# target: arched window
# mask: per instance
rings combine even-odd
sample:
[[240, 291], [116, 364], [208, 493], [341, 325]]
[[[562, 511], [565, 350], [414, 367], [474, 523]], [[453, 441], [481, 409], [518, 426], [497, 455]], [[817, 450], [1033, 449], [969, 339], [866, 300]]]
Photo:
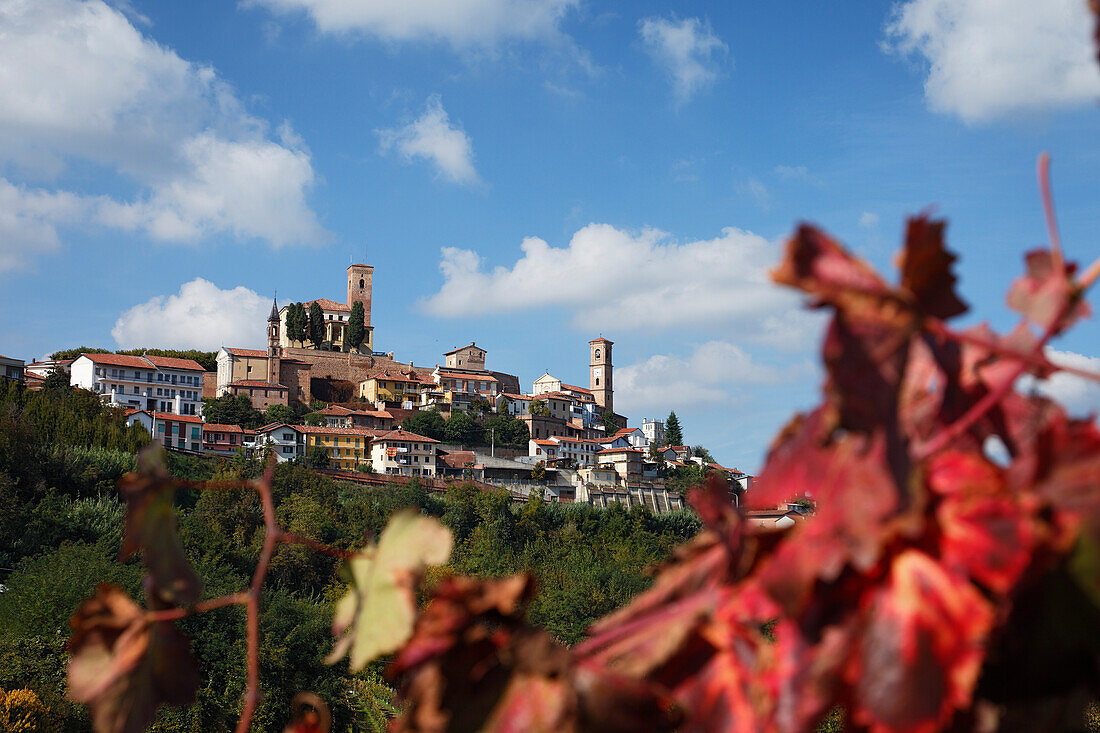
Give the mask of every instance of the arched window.
[[596, 378], [595, 383], [597, 387], [599, 386], [600, 382], [599, 378]]
[[600, 360], [600, 351], [597, 347], [594, 352], [594, 358], [598, 360], [599, 358]]
[[365, 287], [365, 280], [361, 278], [359, 281], [359, 288], [362, 289]]

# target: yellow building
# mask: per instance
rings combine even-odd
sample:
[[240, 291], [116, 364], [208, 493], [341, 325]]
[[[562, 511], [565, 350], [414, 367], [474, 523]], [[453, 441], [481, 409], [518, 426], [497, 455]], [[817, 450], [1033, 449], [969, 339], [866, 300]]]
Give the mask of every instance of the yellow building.
[[371, 440], [378, 435], [388, 432], [357, 428], [323, 427], [301, 426], [296, 428], [305, 434], [305, 448], [307, 455], [311, 448], [319, 445], [328, 452], [331, 468], [344, 470], [354, 470], [361, 464], [371, 462]]
[[419, 402], [423, 382], [413, 371], [406, 373], [397, 372], [376, 375], [360, 383], [360, 396], [369, 402], [383, 401], [388, 403]]

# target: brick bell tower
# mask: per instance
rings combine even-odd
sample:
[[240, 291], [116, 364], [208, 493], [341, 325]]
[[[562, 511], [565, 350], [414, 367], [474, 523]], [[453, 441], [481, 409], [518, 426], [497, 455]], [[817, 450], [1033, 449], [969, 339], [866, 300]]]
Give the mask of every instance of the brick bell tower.
[[612, 352], [613, 342], [602, 337], [589, 342], [590, 346], [590, 387], [597, 405], [609, 412], [614, 412], [613, 401], [613, 375]]
[[349, 308], [356, 302], [362, 302], [364, 307], [364, 324], [368, 331], [371, 327], [371, 304], [372, 292], [373, 266], [362, 264], [352, 264], [347, 269], [347, 298], [346, 303]]
[[273, 299], [272, 309], [268, 320], [267, 369], [266, 381], [273, 384], [280, 384], [280, 318], [276, 300]]

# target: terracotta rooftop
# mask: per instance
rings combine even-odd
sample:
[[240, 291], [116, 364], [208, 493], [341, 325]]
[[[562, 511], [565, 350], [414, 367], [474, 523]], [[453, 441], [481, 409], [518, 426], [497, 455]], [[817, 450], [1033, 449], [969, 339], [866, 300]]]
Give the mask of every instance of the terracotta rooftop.
[[206, 423], [203, 430], [208, 431], [235, 433], [243, 433], [244, 431], [242, 427], [238, 425], [224, 424]]
[[638, 448], [609, 448], [597, 452], [598, 454], [619, 453], [641, 453], [645, 452]]
[[158, 420], [180, 422], [203, 424], [203, 420], [200, 416], [188, 415], [181, 415], [168, 413], [154, 412], [154, 418]]
[[376, 437], [381, 433], [386, 431], [361, 428], [350, 428], [294, 425], [295, 426], [288, 426], [305, 434], [316, 435], [353, 436]]
[[498, 380], [487, 373], [466, 374], [462, 373], [444, 372], [440, 371], [439, 376], [441, 378], [461, 379], [463, 380], [476, 381], [497, 382]]
[[554, 446], [558, 445], [556, 441], [548, 439], [534, 439], [533, 442], [539, 445], [549, 445]]
[[478, 348], [480, 347], [476, 347], [476, 342], [472, 341], [470, 345], [459, 347], [448, 352], [444, 352], [443, 356], [451, 355], [463, 350], [470, 348], [471, 347]]
[[229, 384], [230, 387], [240, 387], [261, 388], [283, 390], [288, 389], [285, 386], [261, 380], [237, 380]]
[[306, 302], [303, 304], [307, 309], [312, 303], [316, 303], [324, 310], [342, 312], [350, 312], [351, 309], [348, 305], [324, 298]]
[[383, 441], [398, 440], [423, 442], [438, 443], [439, 441], [400, 429], [383, 433], [376, 436], [375, 441]]
[[235, 356], [255, 358], [266, 358], [268, 353], [264, 350], [237, 348], [224, 348], [227, 352]]
[[454, 451], [450, 452], [441, 452], [439, 459], [447, 466], [458, 469], [465, 468], [467, 463], [475, 462], [475, 453], [472, 451]]
[[593, 395], [592, 391], [588, 389], [573, 385], [566, 384], [562, 383], [562, 388], [578, 392], [584, 394]]
[[277, 422], [273, 423], [270, 423], [259, 428], [253, 431], [255, 433], [265, 433], [278, 428], [288, 428], [297, 430], [301, 426], [296, 426], [285, 423]]
[[85, 353], [80, 356], [88, 357], [94, 363], [145, 369], [153, 367], [195, 371], [205, 371], [202, 366], [193, 360], [153, 356], [135, 356], [114, 354], [92, 353]]

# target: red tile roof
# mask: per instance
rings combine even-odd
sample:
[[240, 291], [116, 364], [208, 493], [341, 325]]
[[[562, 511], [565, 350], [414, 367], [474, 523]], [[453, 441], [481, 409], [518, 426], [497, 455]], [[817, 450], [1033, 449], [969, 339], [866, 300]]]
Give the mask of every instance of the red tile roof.
[[265, 425], [251, 432], [256, 433], [265, 433], [278, 428], [288, 428], [297, 430], [299, 426], [288, 425], [290, 424], [276, 422]]
[[[472, 342], [469, 345], [457, 348], [447, 352], [444, 352], [443, 356], [451, 355], [463, 350], [473, 347], [474, 348], [481, 348], [476, 346], [476, 342]], [[480, 349], [483, 351], [485, 349]]]
[[380, 434], [375, 438], [375, 442], [395, 440], [423, 442], [438, 443], [439, 441], [400, 429]]
[[169, 413], [156, 412], [153, 417], [158, 420], [164, 421], [181, 422], [203, 424], [203, 420], [200, 416], [188, 415], [180, 415]]
[[261, 380], [237, 380], [229, 384], [230, 387], [241, 387], [262, 388], [282, 390], [286, 390], [287, 387]]
[[95, 363], [129, 367], [144, 369], [150, 368], [151, 364], [142, 357], [134, 356], [100, 353], [85, 353], [80, 356], [86, 357]]
[[114, 354], [86, 353], [81, 355], [96, 363], [136, 368], [141, 369], [153, 366], [157, 367], [193, 371], [205, 371], [203, 367], [193, 360], [153, 356], [134, 356]]
[[296, 425], [291, 427], [305, 434], [314, 435], [355, 436], [375, 437], [385, 431], [370, 429], [360, 428], [325, 427], [319, 426], [304, 426]]
[[562, 388], [582, 393], [582, 394], [593, 395], [592, 391], [578, 386], [566, 384], [562, 383]]
[[232, 355], [237, 356], [255, 358], [266, 358], [268, 354], [265, 350], [234, 348], [226, 348], [225, 350]]
[[174, 369], [205, 372], [205, 370], [202, 366], [193, 360], [149, 355], [144, 357], [158, 367]]
[[641, 453], [645, 452], [638, 448], [609, 448], [597, 452], [597, 454], [620, 453]]
[[546, 439], [534, 439], [533, 442], [540, 445], [547, 445], [558, 446], [557, 442], [552, 440]]
[[204, 426], [204, 430], [208, 432], [213, 431], [217, 432], [238, 433], [243, 433], [244, 431], [242, 427], [238, 425], [222, 424], [206, 423]]
[[348, 305], [324, 298], [320, 298], [303, 304], [307, 309], [312, 303], [316, 303], [324, 310], [332, 311], [349, 312], [349, 314], [351, 309]]
[[515, 400], [519, 400], [530, 401], [532, 398], [526, 395], [522, 395], [518, 394], [504, 392], [499, 395], [505, 397]]
[[439, 378], [447, 378], [471, 381], [476, 381], [497, 382], [498, 380], [487, 373], [483, 374], [479, 373], [475, 374], [444, 372], [439, 372]]
[[475, 462], [475, 453], [471, 451], [453, 451], [451, 452], [443, 452], [439, 455], [439, 459], [446, 465], [452, 468], [460, 469], [465, 468], [467, 463], [471, 463]]

